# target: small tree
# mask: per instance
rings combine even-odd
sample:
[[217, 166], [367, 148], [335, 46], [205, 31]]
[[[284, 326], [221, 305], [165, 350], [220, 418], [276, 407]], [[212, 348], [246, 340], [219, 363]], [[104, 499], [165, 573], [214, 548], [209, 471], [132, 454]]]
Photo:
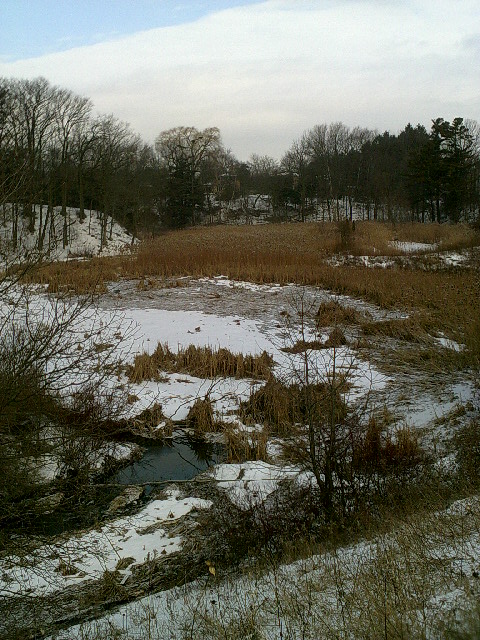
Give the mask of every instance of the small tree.
[[347, 402], [347, 393], [350, 387], [354, 366], [353, 358], [339, 347], [346, 342], [344, 336], [334, 317], [330, 335], [323, 337], [326, 327], [316, 313], [318, 302], [308, 299], [304, 290], [293, 303], [294, 317], [290, 316], [286, 331], [287, 351], [291, 353], [287, 375], [295, 379], [295, 388], [300, 390], [299, 432], [288, 442], [288, 451], [305, 468], [312, 472], [319, 490], [325, 519], [328, 523], [338, 514], [346, 515], [350, 500], [355, 493], [357, 480], [353, 468], [354, 452], [361, 440], [364, 429], [361, 418], [364, 408], [354, 407]]
[[399, 430], [395, 438], [385, 433], [384, 422], [373, 419], [369, 388], [362, 398], [354, 402], [349, 397], [356, 368], [354, 357], [345, 346], [347, 342], [340, 322], [345, 313], [338, 301], [318, 306], [316, 299], [310, 299], [304, 290], [294, 302], [294, 315], [289, 317], [285, 339], [290, 343], [285, 350], [291, 355], [286, 375], [296, 383], [290, 386], [290, 401], [296, 402], [297, 406], [293, 416], [296, 427], [287, 445], [287, 453], [313, 474], [319, 492], [325, 523], [345, 518], [359, 503], [370, 490], [377, 491], [388, 485], [389, 479], [408, 478], [411, 472], [424, 458], [414, 434], [407, 429]]

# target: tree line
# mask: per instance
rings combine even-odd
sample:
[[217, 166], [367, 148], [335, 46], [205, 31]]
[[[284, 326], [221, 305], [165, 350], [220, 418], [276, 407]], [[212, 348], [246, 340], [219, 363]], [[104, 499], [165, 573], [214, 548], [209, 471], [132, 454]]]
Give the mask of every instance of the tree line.
[[44, 77], [31, 80], [0, 78], [0, 200], [5, 225], [7, 212], [11, 217], [13, 247], [17, 246], [20, 217], [35, 235], [37, 249], [44, 250], [56, 215], [63, 221], [63, 248], [69, 244], [67, 206], [76, 207], [81, 220], [88, 210], [97, 210], [101, 219], [101, 244], [108, 242], [110, 221], [117, 220], [135, 234], [141, 231], [154, 232], [162, 227], [180, 227], [208, 221], [221, 222], [227, 211], [246, 220], [261, 211], [278, 219], [311, 219], [336, 220], [346, 218], [453, 221], [478, 219], [480, 188], [480, 128], [477, 122], [456, 118], [451, 122], [438, 118], [432, 121], [430, 132], [422, 125], [407, 125], [399, 134], [383, 133], [359, 127], [351, 128], [340, 122], [316, 125], [294, 141], [280, 160], [255, 154], [246, 162], [241, 162], [224, 146], [218, 128], [178, 127], [160, 132], [153, 145], [146, 144], [127, 124], [110, 115], [94, 115], [92, 101], [65, 89], [53, 86]]

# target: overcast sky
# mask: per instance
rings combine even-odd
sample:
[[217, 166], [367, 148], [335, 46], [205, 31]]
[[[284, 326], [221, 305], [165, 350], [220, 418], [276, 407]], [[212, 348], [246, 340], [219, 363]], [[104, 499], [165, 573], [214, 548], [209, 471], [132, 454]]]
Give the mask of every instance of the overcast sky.
[[265, 0], [0, 0], [0, 76], [31, 78], [42, 75], [51, 82], [91, 98], [98, 113], [112, 113], [129, 124], [149, 143], [163, 130], [182, 125], [200, 127], [219, 126], [225, 144], [243, 161], [255, 152], [280, 157], [303, 131], [323, 122], [341, 121], [352, 127], [357, 125], [396, 133], [408, 123], [430, 125], [431, 118], [460, 116], [480, 120], [480, 0]]

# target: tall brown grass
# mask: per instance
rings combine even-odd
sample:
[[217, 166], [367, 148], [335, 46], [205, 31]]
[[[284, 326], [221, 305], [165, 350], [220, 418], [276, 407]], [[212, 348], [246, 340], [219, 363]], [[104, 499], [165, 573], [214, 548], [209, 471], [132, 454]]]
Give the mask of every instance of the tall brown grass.
[[[334, 223], [309, 223], [305, 224], [280, 224], [249, 226], [225, 226], [196, 228], [166, 233], [155, 239], [142, 244], [134, 255], [44, 266], [35, 273], [35, 281], [48, 284], [50, 291], [69, 290], [79, 293], [104, 286], [104, 282], [123, 278], [160, 279], [189, 275], [194, 277], [224, 275], [233, 279], [264, 283], [276, 282], [282, 284], [293, 282], [302, 285], [314, 285], [343, 294], [365, 299], [384, 308], [399, 308], [409, 311], [416, 309], [428, 315], [432, 327], [444, 330], [451, 337], [479, 346], [472, 322], [479, 314], [480, 280], [475, 269], [455, 269], [438, 272], [421, 269], [372, 269], [362, 266], [331, 266], [326, 260], [336, 249], [340, 235]], [[368, 255], [394, 254], [400, 252], [389, 243], [395, 239], [404, 241], [441, 242], [441, 248], [459, 249], [479, 243], [479, 234], [466, 226], [458, 225], [387, 224], [386, 223], [357, 223], [352, 236], [352, 252]]]
[[162, 372], [183, 373], [206, 378], [228, 377], [241, 378], [267, 379], [272, 375], [273, 359], [267, 352], [257, 355], [235, 354], [224, 348], [213, 349], [209, 346], [201, 347], [190, 345], [175, 352], [171, 351], [168, 344], [159, 343], [152, 354], [143, 353], [136, 356], [133, 364], [126, 367], [127, 376], [131, 382], [139, 383], [145, 380], [160, 380]]
[[225, 429], [225, 442], [227, 454], [227, 460], [230, 462], [243, 462], [249, 460], [257, 460], [268, 461], [267, 447], [268, 439], [268, 432], [264, 429], [260, 431], [255, 430], [249, 432], [242, 430], [238, 430], [233, 426]]

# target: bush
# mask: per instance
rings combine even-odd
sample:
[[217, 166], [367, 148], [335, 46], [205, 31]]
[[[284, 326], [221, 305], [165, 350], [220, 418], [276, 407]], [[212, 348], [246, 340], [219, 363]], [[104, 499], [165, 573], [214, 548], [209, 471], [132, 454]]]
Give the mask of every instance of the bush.
[[292, 541], [311, 537], [321, 509], [317, 490], [309, 486], [302, 486], [290, 481], [285, 481], [278, 489], [263, 500], [259, 497], [253, 497], [240, 506], [234, 505], [226, 495], [220, 496], [209, 511], [200, 516], [205, 541], [204, 548], [208, 549], [209, 559], [219, 566], [226, 566], [240, 562], [247, 557], [268, 554], [280, 555], [292, 546]]
[[478, 485], [480, 478], [480, 421], [476, 419], [471, 421], [457, 432], [454, 438], [454, 442], [456, 450], [456, 458], [460, 471], [459, 476], [465, 479], [474, 486]]

